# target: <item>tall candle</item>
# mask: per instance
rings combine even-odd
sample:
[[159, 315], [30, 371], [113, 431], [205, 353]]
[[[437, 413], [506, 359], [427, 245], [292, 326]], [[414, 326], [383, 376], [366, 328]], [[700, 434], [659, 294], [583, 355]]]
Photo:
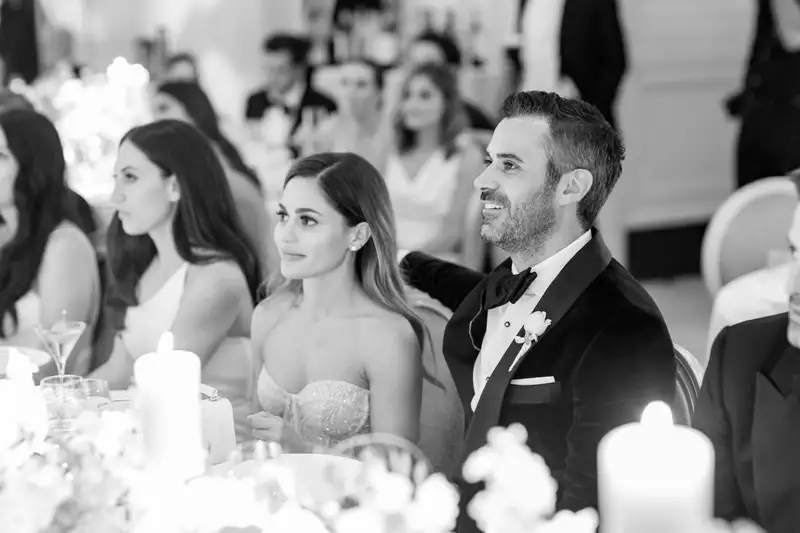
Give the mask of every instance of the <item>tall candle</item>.
[[695, 533], [708, 527], [713, 514], [713, 490], [714, 450], [710, 440], [699, 432], [688, 427], [673, 425], [672, 413], [668, 405], [662, 402], [653, 402], [643, 412], [641, 423], [628, 424], [611, 431], [601, 442], [598, 451], [598, 480], [601, 529], [602, 533]]
[[205, 466], [205, 453], [202, 444], [200, 397], [201, 364], [198, 356], [190, 352], [173, 350], [173, 336], [168, 332], [162, 336], [156, 352], [143, 355], [136, 360], [134, 370], [137, 389], [135, 404], [141, 421], [148, 462], [153, 471], [173, 479], [187, 479], [203, 473]]

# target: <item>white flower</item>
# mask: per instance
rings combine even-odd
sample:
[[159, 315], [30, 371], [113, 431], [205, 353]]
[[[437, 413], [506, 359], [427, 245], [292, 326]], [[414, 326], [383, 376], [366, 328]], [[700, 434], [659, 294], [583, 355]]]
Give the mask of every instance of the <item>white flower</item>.
[[0, 454], [26, 436], [36, 441], [42, 441], [49, 430], [47, 408], [44, 397], [38, 389], [24, 381], [7, 380], [0, 380]]
[[547, 318], [546, 312], [542, 311], [536, 311], [527, 318], [524, 324], [525, 334], [535, 342], [545, 331], [551, 324], [551, 320]]
[[406, 476], [393, 472], [384, 471], [380, 473], [377, 469], [372, 475], [371, 484], [373, 488], [373, 494], [372, 503], [379, 512], [390, 514], [399, 513], [405, 510], [410, 504], [414, 489], [410, 479]]
[[550, 521], [543, 522], [540, 527], [536, 529], [536, 533], [595, 533], [598, 527], [599, 519], [597, 512], [594, 509], [588, 508], [574, 513], [570, 511], [563, 510], [556, 513]]
[[454, 529], [459, 512], [459, 494], [453, 485], [449, 483], [444, 475], [436, 473], [425, 479], [417, 489], [414, 500], [408, 510], [406, 516], [406, 524], [409, 532], [429, 532], [433, 533], [448, 532]]
[[[342, 511], [336, 518], [334, 522], [334, 533], [387, 533], [388, 529], [386, 517], [375, 509], [361, 506]], [[294, 531], [300, 531], [298, 528]]]
[[272, 533], [292, 533], [296, 532], [311, 533], [328, 533], [328, 530], [320, 519], [315, 514], [308, 510], [301, 507], [295, 503], [290, 501], [284, 504], [279, 511], [271, 516], [262, 529], [262, 531]]

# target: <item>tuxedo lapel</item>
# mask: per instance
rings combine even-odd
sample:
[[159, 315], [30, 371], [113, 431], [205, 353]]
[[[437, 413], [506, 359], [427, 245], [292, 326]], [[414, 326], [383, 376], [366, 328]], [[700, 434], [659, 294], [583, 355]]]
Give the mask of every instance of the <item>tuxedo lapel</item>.
[[[597, 231], [593, 229], [591, 239], [562, 270], [545, 292], [535, 309], [545, 312], [551, 323], [544, 335], [558, 323], [581, 295], [609, 264], [611, 260], [611, 254]], [[512, 342], [507, 349], [486, 385], [482, 393], [468, 429], [464, 450], [464, 458], [485, 444], [488, 430], [498, 423], [505, 393], [514, 374], [511, 367], [523, 345]], [[535, 342], [522, 356], [516, 366], [538, 346]], [[524, 327], [517, 335], [524, 336]]]

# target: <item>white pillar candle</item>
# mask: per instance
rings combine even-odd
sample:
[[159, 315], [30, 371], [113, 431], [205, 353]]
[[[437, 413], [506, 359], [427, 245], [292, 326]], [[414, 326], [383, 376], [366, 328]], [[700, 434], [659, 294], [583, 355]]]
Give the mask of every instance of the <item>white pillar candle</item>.
[[156, 352], [143, 355], [136, 360], [134, 370], [137, 390], [135, 405], [140, 418], [149, 466], [160, 475], [175, 479], [187, 479], [203, 473], [205, 466], [205, 453], [202, 444], [200, 397], [201, 364], [198, 356], [192, 352], [172, 350], [173, 338], [171, 333], [167, 332], [162, 337]]
[[606, 533], [695, 533], [708, 527], [713, 514], [713, 488], [714, 454], [713, 446], [708, 438], [692, 428], [673, 425], [672, 413], [668, 405], [662, 402], [653, 402], [644, 410], [641, 423], [628, 424], [613, 430], [601, 441], [598, 452], [598, 479], [601, 532]]

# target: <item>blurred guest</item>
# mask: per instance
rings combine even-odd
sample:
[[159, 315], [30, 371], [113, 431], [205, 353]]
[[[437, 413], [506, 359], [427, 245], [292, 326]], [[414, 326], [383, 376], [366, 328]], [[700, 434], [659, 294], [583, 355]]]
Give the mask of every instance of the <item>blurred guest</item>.
[[731, 116], [742, 119], [736, 151], [737, 171], [737, 186], [741, 187], [760, 178], [784, 175], [795, 167], [800, 145], [800, 4], [791, 0], [758, 0], [758, 10], [755, 35], [749, 59], [743, 88], [725, 102]]
[[304, 144], [303, 155], [322, 152], [351, 152], [362, 156], [379, 169], [385, 166], [387, 153], [390, 147], [389, 133], [382, 109], [383, 100], [384, 76], [383, 69], [371, 61], [363, 59], [356, 59], [347, 62], [340, 67], [341, 83], [337, 114], [324, 122], [310, 133], [309, 142]]
[[182, 52], [173, 55], [167, 60], [166, 73], [166, 77], [167, 81], [199, 82], [199, 70], [196, 56], [188, 52]]
[[565, 92], [565, 96], [579, 97], [597, 107], [612, 126], [617, 127], [614, 106], [621, 82], [627, 68], [625, 42], [619, 18], [616, 0], [522, 0], [523, 66], [524, 73], [523, 90], [547, 90]]
[[[457, 44], [448, 36], [432, 32], [426, 32], [416, 38], [411, 44], [407, 54], [407, 60], [409, 65], [413, 66], [431, 62], [448, 66], [452, 70], [457, 82], [462, 63], [462, 54]], [[496, 124], [495, 120], [491, 118], [475, 104], [462, 99], [461, 103], [467, 117], [467, 127], [478, 130], [493, 130]]]
[[246, 165], [238, 150], [221, 131], [217, 115], [207, 95], [195, 82], [166, 82], [158, 87], [154, 100], [154, 118], [159, 119], [169, 118], [189, 122], [195, 126], [207, 137], [218, 156], [230, 184], [236, 209], [249, 239], [258, 251], [259, 261], [263, 272], [267, 272], [272, 259], [277, 260], [277, 253], [274, 248], [270, 219], [266, 210], [266, 203], [258, 177], [254, 171]]
[[5, 70], [4, 82], [8, 82], [10, 76], [19, 76], [28, 83], [32, 83], [40, 73], [40, 52], [39, 33], [37, 26], [37, 0], [14, 0], [0, 2], [0, 55], [3, 59]]
[[276, 34], [267, 38], [263, 47], [263, 63], [265, 86], [248, 97], [245, 113], [245, 117], [249, 123], [259, 123], [270, 109], [277, 108], [290, 118], [292, 135], [297, 130], [306, 110], [328, 114], [332, 113], [337, 109], [334, 101], [311, 87], [307, 56], [309, 51], [309, 43], [306, 39], [285, 34]]
[[792, 280], [789, 312], [744, 322], [724, 328], [715, 340], [694, 416], [693, 425], [709, 437], [714, 446], [716, 464], [714, 470], [715, 514], [723, 519], [748, 518], [759, 523], [768, 533], [795, 533], [800, 521], [800, 401], [800, 277], [796, 273]]
[[121, 140], [115, 168], [115, 186], [111, 200], [117, 210], [107, 234], [108, 257], [112, 280], [110, 306], [118, 333], [110, 359], [93, 373], [93, 377], [107, 380], [113, 389], [126, 388], [130, 382], [134, 360], [146, 353], [155, 352], [161, 336], [169, 330], [173, 335], [175, 348], [198, 354], [202, 364], [202, 382], [215, 388], [233, 404], [235, 420], [240, 431], [246, 426], [248, 389], [252, 362], [249, 342], [250, 322], [256, 292], [261, 279], [256, 252], [241, 228], [223, 168], [206, 138], [194, 127], [181, 121], [163, 120], [131, 129]]
[[391, 195], [397, 221], [398, 242], [401, 249], [423, 251], [458, 262], [462, 262], [467, 239], [474, 236], [466, 226], [468, 204], [474, 197], [472, 181], [482, 168], [483, 156], [474, 144], [456, 142], [466, 126], [466, 118], [462, 109], [456, 81], [451, 70], [442, 65], [427, 63], [414, 68], [403, 85], [400, 102], [392, 123], [394, 145], [386, 164], [384, 174]]
[[[55, 127], [47, 118], [31, 110], [13, 109], [0, 114], [0, 343], [42, 348], [34, 327], [40, 324], [50, 326], [64, 317], [85, 322], [87, 329], [67, 363], [67, 372], [83, 374], [88, 370], [90, 355], [89, 344], [100, 313], [101, 288], [96, 255], [89, 238], [73, 221], [77, 218], [74, 200], [66, 184], [63, 148]], [[54, 373], [54, 364], [42, 369], [42, 375]]]

